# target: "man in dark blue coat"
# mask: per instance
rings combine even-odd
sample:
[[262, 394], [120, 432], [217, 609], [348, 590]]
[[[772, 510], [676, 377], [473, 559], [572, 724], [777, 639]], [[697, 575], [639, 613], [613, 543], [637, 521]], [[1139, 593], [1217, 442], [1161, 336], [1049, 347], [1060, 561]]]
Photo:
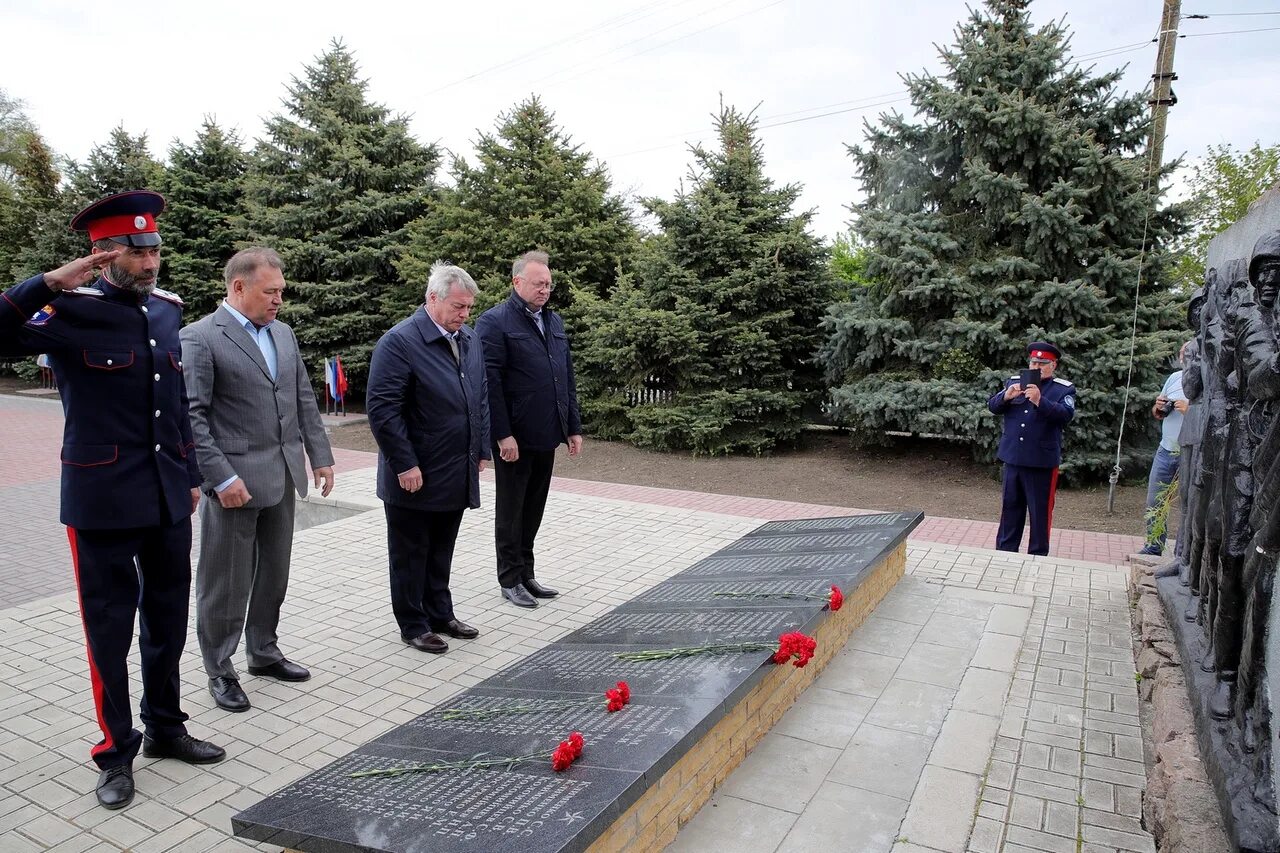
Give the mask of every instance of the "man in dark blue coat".
[[[102, 739], [90, 752], [100, 771], [96, 797], [106, 809], [124, 808], [133, 798], [132, 762], [141, 746], [145, 755], [199, 763], [219, 762], [225, 751], [187, 734], [179, 699], [179, 660], [185, 644], [190, 582], [191, 515], [198, 501], [201, 478], [196, 463], [181, 361], [181, 299], [155, 287], [162, 243], [154, 221], [165, 205], [157, 193], [138, 191], [106, 197], [78, 213], [71, 228], [89, 233], [94, 253], [8, 289], [0, 300], [0, 355], [48, 353], [63, 403], [65, 420], [62, 452], [61, 521], [67, 526], [87, 643], [92, 692]], [[139, 613], [143, 693], [140, 711], [146, 737], [133, 728], [127, 660], [133, 637], [135, 613]], [[107, 270], [85, 288], [99, 266]]]
[[404, 642], [421, 651], [440, 654], [449, 648], [441, 633], [460, 639], [473, 639], [480, 632], [456, 618], [448, 584], [455, 541], [465, 508], [480, 507], [479, 476], [489, 458], [489, 413], [482, 342], [465, 324], [479, 289], [464, 269], [438, 262], [431, 268], [424, 306], [389, 330], [378, 342], [372, 355], [366, 401], [369, 424], [379, 448], [377, 495], [384, 503], [387, 525], [392, 606]]
[[536, 608], [538, 598], [553, 598], [558, 592], [540, 584], [535, 578], [533, 544], [545, 511], [557, 446], [567, 444], [569, 456], [576, 456], [582, 448], [581, 424], [569, 344], [560, 315], [545, 308], [554, 288], [547, 253], [531, 250], [513, 262], [513, 290], [508, 300], [481, 315], [475, 329], [483, 341], [487, 368], [492, 437], [499, 453], [494, 461], [496, 486], [495, 531], [498, 579], [503, 597], [520, 607]]
[[1071, 383], [1054, 375], [1060, 355], [1058, 348], [1047, 342], [1034, 341], [1028, 347], [1030, 369], [1039, 370], [1039, 376], [1024, 387], [1021, 374], [1006, 379], [1004, 388], [988, 400], [990, 412], [1003, 416], [1003, 432], [997, 456], [1004, 464], [1002, 510], [996, 546], [999, 550], [1018, 552], [1026, 519], [1030, 519], [1028, 554], [1048, 555], [1052, 514], [1061, 455], [1062, 429], [1074, 416], [1076, 391]]

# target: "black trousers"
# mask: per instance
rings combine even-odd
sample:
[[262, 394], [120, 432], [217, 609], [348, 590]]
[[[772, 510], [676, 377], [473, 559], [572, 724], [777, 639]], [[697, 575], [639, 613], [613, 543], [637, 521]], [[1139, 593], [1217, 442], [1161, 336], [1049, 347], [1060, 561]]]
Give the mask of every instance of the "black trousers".
[[1005, 551], [1018, 552], [1025, 524], [1029, 516], [1030, 526], [1028, 555], [1047, 555], [1049, 550], [1051, 524], [1058, 474], [1058, 468], [1041, 468], [1006, 464], [1004, 469], [1001, 516], [997, 536], [996, 549]]
[[533, 451], [521, 449], [516, 462], [506, 462], [496, 455], [494, 460], [496, 489], [495, 510], [495, 535], [498, 581], [503, 588], [534, 579], [534, 542], [542, 520], [551, 482], [555, 451]]
[[403, 638], [410, 639], [429, 632], [443, 630], [454, 615], [449, 583], [452, 559], [457, 535], [464, 510], [433, 512], [408, 508], [384, 503], [387, 526], [391, 600], [394, 614]]
[[102, 769], [131, 763], [139, 750], [143, 736], [133, 727], [127, 660], [134, 633], [134, 614], [139, 613], [139, 638], [143, 692], [139, 714], [148, 735], [164, 740], [185, 734], [187, 715], [180, 710], [179, 662], [186, 642], [191, 575], [190, 562], [192, 531], [189, 517], [175, 524], [155, 527], [105, 530], [68, 529], [86, 641], [93, 698], [103, 738], [90, 752], [95, 762]]

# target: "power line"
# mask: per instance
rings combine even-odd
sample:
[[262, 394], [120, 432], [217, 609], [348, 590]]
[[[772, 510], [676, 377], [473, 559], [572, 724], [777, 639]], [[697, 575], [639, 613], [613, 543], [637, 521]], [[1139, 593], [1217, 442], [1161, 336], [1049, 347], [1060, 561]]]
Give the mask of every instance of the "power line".
[[1276, 31], [1280, 29], [1280, 27], [1269, 27], [1267, 28], [1261, 28], [1226, 31], [1221, 31], [1202, 33], [1180, 34], [1178, 38], [1188, 38], [1223, 35]]
[[[626, 59], [630, 59], [670, 45], [747, 16], [781, 4], [786, 0], [774, 0], [765, 5], [743, 12], [694, 31], [632, 53], [624, 57], [619, 57], [581, 71], [558, 80], [553, 79], [567, 72], [559, 71], [533, 82], [534, 86], [549, 80], [554, 80], [550, 85], [559, 85]], [[642, 41], [654, 35], [674, 28], [725, 6], [737, 5], [737, 0], [730, 1], [637, 39], [620, 46], [613, 50], [624, 48]]]
[[1269, 16], [1280, 15], [1280, 11], [1267, 11], [1263, 12], [1243, 12], [1235, 13], [1187, 14], [1182, 17], [1186, 18], [1205, 19], [1220, 17], [1259, 16]]
[[547, 44], [540, 44], [537, 48], [515, 57], [487, 67], [428, 91], [424, 94], [430, 95], [437, 93], [493, 72], [519, 66], [545, 54], [549, 49], [573, 43], [598, 32], [608, 32], [623, 26], [629, 26], [655, 14], [662, 7], [671, 5], [679, 0], [662, 0], [662, 1], [621, 14]]

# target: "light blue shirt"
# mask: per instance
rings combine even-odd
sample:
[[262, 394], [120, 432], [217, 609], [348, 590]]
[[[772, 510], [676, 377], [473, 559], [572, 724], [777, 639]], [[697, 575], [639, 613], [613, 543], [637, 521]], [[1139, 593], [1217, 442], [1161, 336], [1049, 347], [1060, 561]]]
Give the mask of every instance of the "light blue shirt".
[[[1162, 435], [1160, 446], [1170, 452], [1177, 453], [1179, 449], [1178, 437], [1185, 415], [1175, 407], [1173, 411], [1161, 421]], [[1167, 378], [1160, 394], [1170, 401], [1178, 401], [1187, 399], [1182, 387], [1182, 381], [1183, 371], [1179, 370], [1173, 373]]]
[[277, 377], [277, 353], [274, 341], [269, 331], [270, 323], [259, 328], [251, 321], [231, 306], [225, 299], [222, 305], [248, 333], [254, 340], [266, 362], [270, 376], [274, 381]]
[[[260, 350], [266, 363], [270, 376], [274, 381], [277, 377], [278, 362], [277, 351], [273, 339], [269, 331], [270, 323], [260, 328], [224, 300], [222, 305], [248, 333]], [[215, 492], [222, 492], [238, 479], [238, 474], [215, 486]]]

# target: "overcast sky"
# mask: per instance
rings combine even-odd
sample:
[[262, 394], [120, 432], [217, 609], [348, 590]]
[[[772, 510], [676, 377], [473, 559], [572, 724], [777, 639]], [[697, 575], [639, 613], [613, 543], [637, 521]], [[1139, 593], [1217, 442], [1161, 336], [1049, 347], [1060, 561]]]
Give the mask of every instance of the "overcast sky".
[[[163, 155], [175, 136], [190, 142], [206, 113], [251, 140], [261, 135], [265, 118], [280, 110], [286, 82], [338, 37], [355, 53], [373, 99], [409, 115], [418, 138], [469, 156], [478, 129], [491, 130], [498, 114], [536, 92], [575, 140], [607, 164], [619, 192], [670, 197], [689, 165], [687, 142], [707, 138], [719, 99], [758, 113], [769, 175], [776, 181], [803, 183], [802, 207], [815, 209], [814, 233], [828, 237], [843, 231], [858, 190], [845, 145], [862, 140], [862, 122], [889, 108], [906, 109], [898, 74], [939, 68], [935, 44], [951, 42], [954, 25], [967, 14], [961, 0], [667, 0], [431, 3], [267, 0], [127, 5], [51, 0], [0, 0], [0, 88], [25, 102], [28, 113], [57, 152], [80, 159], [117, 124], [149, 136], [154, 154]], [[1184, 0], [1182, 14], [1209, 13], [1210, 20], [1183, 20], [1176, 59], [1178, 105], [1170, 113], [1166, 157], [1201, 154], [1210, 143], [1273, 144], [1280, 140], [1276, 81], [1280, 79], [1280, 31], [1199, 35], [1279, 26], [1280, 0]], [[1036, 0], [1031, 9], [1034, 23], [1066, 15], [1076, 56], [1128, 48], [1126, 52], [1093, 60], [1101, 70], [1129, 63], [1124, 87], [1141, 91], [1153, 70], [1160, 0]]]

